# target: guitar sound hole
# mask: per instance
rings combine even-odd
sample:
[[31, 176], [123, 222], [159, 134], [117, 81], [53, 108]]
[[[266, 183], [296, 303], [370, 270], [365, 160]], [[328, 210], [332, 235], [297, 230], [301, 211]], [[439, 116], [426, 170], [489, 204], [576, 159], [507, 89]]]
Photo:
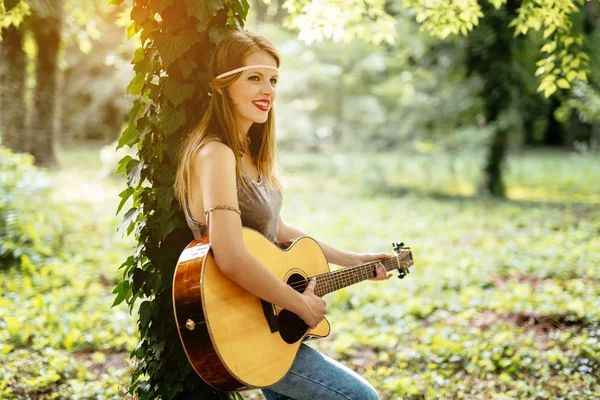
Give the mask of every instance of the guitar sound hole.
[[[308, 325], [299, 317], [295, 314], [287, 310], [283, 310], [278, 314], [279, 330], [282, 339], [289, 344], [293, 344], [302, 338], [308, 330]], [[293, 274], [288, 279], [287, 283], [300, 293], [304, 291], [307, 285], [306, 279], [301, 274]]]

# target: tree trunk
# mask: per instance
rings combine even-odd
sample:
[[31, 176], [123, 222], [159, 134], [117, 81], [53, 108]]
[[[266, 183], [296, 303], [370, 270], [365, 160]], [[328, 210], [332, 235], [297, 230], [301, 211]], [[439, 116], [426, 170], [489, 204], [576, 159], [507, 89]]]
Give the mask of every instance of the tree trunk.
[[560, 106], [560, 102], [555, 98], [557, 97], [552, 97], [548, 109], [548, 115], [547, 113], [548, 124], [547, 128], [544, 134], [544, 144], [547, 146], [553, 146], [557, 147], [565, 144], [565, 140], [561, 123], [555, 119], [554, 114], [555, 110]]
[[50, 4], [49, 10], [34, 16], [32, 27], [37, 47], [36, 74], [36, 85], [34, 93], [31, 128], [32, 132], [32, 153], [36, 160], [36, 165], [52, 166], [57, 163], [55, 152], [56, 121], [56, 103], [58, 66], [57, 62], [61, 39], [62, 11], [62, 0], [53, 0]]
[[2, 145], [11, 149], [16, 152], [28, 152], [28, 143], [26, 143], [26, 129], [25, 84], [27, 57], [22, 48], [23, 32], [20, 27], [10, 26], [2, 29], [2, 42], [0, 42], [0, 66], [1, 70], [0, 75], [1, 79], [0, 92], [0, 108], [2, 116], [0, 122], [2, 137]]
[[[505, 8], [496, 11], [489, 3], [482, 4], [482, 10], [485, 16], [478, 27], [469, 35], [468, 58], [468, 70], [475, 73], [482, 77], [484, 88], [486, 118], [489, 124], [497, 121], [503, 111], [510, 107], [514, 79], [512, 67], [512, 57], [513, 31], [507, 26], [516, 14], [516, 9], [519, 2], [509, 0]], [[504, 197], [506, 193], [505, 185], [502, 174], [504, 161], [508, 143], [509, 132], [506, 128], [497, 125], [490, 144], [486, 158], [486, 164], [483, 170], [483, 177], [479, 189], [480, 194]]]

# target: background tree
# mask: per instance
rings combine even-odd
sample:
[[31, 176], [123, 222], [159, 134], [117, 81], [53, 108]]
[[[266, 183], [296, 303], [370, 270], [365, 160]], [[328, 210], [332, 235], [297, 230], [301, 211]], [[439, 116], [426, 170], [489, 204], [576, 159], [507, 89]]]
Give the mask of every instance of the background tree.
[[3, 145], [12, 149], [17, 152], [29, 151], [25, 142], [27, 114], [25, 99], [25, 91], [27, 57], [23, 49], [24, 31], [22, 24], [24, 16], [29, 13], [29, 4], [8, 1], [0, 3], [0, 26], [1, 30], [0, 53], [0, 106], [2, 113], [0, 120], [0, 130]]
[[[2, 123], [2, 134], [5, 145], [17, 151], [28, 152], [34, 155], [37, 164], [48, 166], [56, 164], [55, 144], [62, 120], [60, 104], [67, 110], [66, 122], [85, 121], [80, 124], [103, 128], [94, 118], [102, 119], [104, 109], [117, 110], [116, 114], [125, 114], [131, 102], [123, 97], [122, 82], [128, 78], [128, 73], [121, 73], [125, 68], [111, 75], [112, 84], [105, 84], [96, 93], [102, 94], [112, 89], [102, 102], [97, 102], [92, 110], [85, 110], [74, 92], [73, 82], [67, 81], [68, 87], [61, 88], [62, 72], [58, 63], [61, 57], [68, 72], [77, 61], [64, 55], [66, 46], [69, 55], [79, 53], [90, 53], [91, 38], [99, 34], [94, 21], [102, 19], [102, 13], [98, 12], [98, 3], [105, 0], [84, 1], [80, 0], [44, 0], [32, 2], [25, 0], [0, 1], [0, 24], [3, 39], [0, 43], [2, 54], [0, 89], [5, 95], [2, 102], [6, 117]], [[118, 132], [123, 119], [110, 116], [111, 129]], [[94, 88], [88, 77], [80, 73], [79, 77], [86, 82], [88, 90]], [[81, 104], [73, 109], [73, 100]], [[66, 94], [64, 101], [58, 101], [62, 94]], [[121, 57], [114, 56], [114, 62], [118, 63]], [[65, 21], [63, 8], [68, 12]], [[66, 128], [72, 128], [72, 124], [67, 124]]]
[[57, 164], [55, 151], [56, 129], [56, 119], [58, 83], [58, 55], [61, 43], [63, 12], [63, 0], [43, 0], [34, 3], [29, 23], [37, 46], [35, 86], [31, 119], [31, 143], [30, 152], [35, 158], [37, 165], [50, 166]]
[[23, 152], [27, 150], [24, 140], [26, 128], [25, 88], [26, 68], [26, 57], [23, 47], [23, 31], [21, 27], [13, 25], [2, 28], [2, 42], [0, 42], [0, 88], [0, 108], [2, 112], [0, 133], [2, 134], [2, 144], [16, 152]]
[[[585, 5], [586, 0], [568, 1], [549, 0], [538, 2], [529, 1], [519, 2], [508, 2], [504, 0], [451, 2], [453, 1], [432, 2], [421, 0], [409, 0], [401, 3], [412, 10], [424, 30], [432, 35], [443, 39], [451, 35], [466, 35], [480, 24], [480, 20], [490, 13], [490, 18], [496, 18], [498, 9], [509, 13], [503, 21], [507, 24], [501, 27], [495, 22], [491, 31], [487, 26], [487, 32], [494, 48], [505, 54], [512, 51], [515, 43], [510, 34], [537, 37], [539, 31], [543, 37], [540, 52], [544, 57], [537, 62], [536, 76], [540, 79], [537, 91], [548, 97], [556, 93], [566, 97], [572, 85], [579, 81], [586, 82], [589, 70], [589, 57], [582, 49], [584, 36], [573, 27], [581, 6]], [[394, 39], [393, 31], [387, 25], [390, 11], [397, 2], [374, 1], [370, 2], [351, 2], [342, 9], [335, 0], [325, 0], [317, 3], [306, 0], [289, 0], [284, 4], [289, 14], [288, 26], [298, 29], [300, 37], [308, 41], [324, 39], [339, 40], [363, 39], [376, 42], [386, 41], [390, 44]], [[498, 93], [499, 89], [483, 91], [483, 95], [493, 94], [493, 98], [487, 99], [488, 124], [499, 130], [490, 141], [481, 190], [496, 196], [504, 196], [504, 184], [502, 180], [502, 162], [507, 144], [505, 128], [496, 119], [506, 111], [508, 92]], [[359, 35], [371, 21], [379, 25], [378, 29], [371, 27], [372, 35]], [[366, 24], [361, 25], [365, 15], [370, 16]], [[508, 74], [501, 73], [506, 78]], [[511, 85], [510, 80], [505, 83]]]

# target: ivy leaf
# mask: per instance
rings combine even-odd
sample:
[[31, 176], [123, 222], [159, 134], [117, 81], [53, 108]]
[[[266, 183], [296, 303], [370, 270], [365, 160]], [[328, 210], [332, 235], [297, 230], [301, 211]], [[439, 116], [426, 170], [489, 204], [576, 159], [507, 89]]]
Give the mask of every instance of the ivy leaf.
[[8, 12], [19, 4], [20, 0], [4, 0], [4, 5], [6, 12]]
[[112, 293], [117, 295], [111, 307], [111, 308], [114, 307], [124, 301], [129, 291], [129, 281], [125, 280], [122, 280], [115, 288]]
[[165, 32], [158, 33], [155, 39], [155, 41], [157, 48], [162, 59], [164, 68], [166, 69], [177, 59], [190, 49], [193, 44], [195, 43], [196, 37], [190, 30], [185, 30], [180, 32], [175, 36]]
[[117, 210], [115, 215], [119, 215], [118, 214], [125, 203], [130, 196], [134, 193], [135, 189], [132, 187], [128, 187], [128, 188], [122, 191], [118, 196], [122, 199], [118, 206]]
[[174, 4], [173, 0], [152, 0], [150, 4], [151, 8], [157, 12], [160, 13], [166, 8]]
[[164, 106], [160, 111], [158, 115], [160, 125], [164, 132], [168, 135], [174, 132], [187, 121], [185, 110], [181, 109], [175, 110], [169, 106]]
[[164, 89], [164, 93], [171, 102], [175, 108], [193, 95], [195, 90], [195, 86], [189, 83], [185, 83], [183, 84], [175, 82], [172, 78], [165, 83]]
[[137, 208], [131, 208], [125, 215], [122, 221], [117, 229], [119, 232], [124, 228], [128, 230], [130, 225], [136, 221], [137, 217], [141, 211], [141, 209]]
[[143, 165], [139, 160], [133, 159], [129, 161], [126, 167], [128, 186], [135, 187], [139, 184]]
[[226, 31], [224, 29], [216, 27], [211, 27], [209, 30], [209, 37], [210, 41], [216, 44], [220, 43], [226, 35]]
[[133, 282], [132, 289], [133, 294], [136, 294], [147, 280], [149, 273], [146, 271], [139, 268], [135, 268], [133, 272], [133, 276], [132, 281]]
[[127, 29], [127, 38], [130, 39], [134, 36], [136, 35], [140, 28], [139, 27], [134, 21]]
[[173, 193], [170, 187], [159, 187], [156, 191], [156, 198], [159, 204], [162, 208], [166, 210], [170, 210], [172, 201], [174, 197]]
[[150, 16], [150, 12], [149, 9], [142, 7], [138, 5], [135, 5], [131, 11], [130, 16], [131, 20], [135, 21], [137, 24], [142, 25], [145, 20]]
[[119, 268], [120, 269], [125, 268], [127, 272], [127, 270], [134, 265], [134, 258], [133, 256], [129, 256], [125, 262], [123, 262]]
[[140, 319], [140, 325], [143, 326], [147, 326], [150, 320], [151, 314], [151, 305], [149, 301], [143, 301], [140, 305], [139, 311]]
[[140, 113], [141, 107], [146, 103], [142, 104], [138, 98], [134, 102], [133, 106], [129, 112], [128, 114], [129, 118], [129, 121], [131, 124]]
[[212, 18], [216, 15], [218, 10], [224, 8], [224, 3], [220, 0], [204, 0], [200, 1], [196, 0], [186, 0], [186, 6], [187, 6], [189, 15], [195, 17], [199, 20], [199, 24], [202, 31], [206, 30]]
[[188, 79], [191, 74], [195, 68], [197, 68], [196, 64], [190, 61], [185, 58], [183, 58], [179, 60], [177, 64], [182, 75], [184, 79]]
[[117, 146], [117, 150], [125, 145], [131, 146], [138, 141], [138, 131], [134, 123], [129, 123], [128, 126], [122, 134], [120, 138]]
[[135, 95], [140, 95], [142, 91], [145, 81], [146, 73], [144, 72], [140, 72], [136, 74], [136, 75], [129, 84], [127, 88], [127, 92], [130, 94]]
[[177, 381], [174, 385], [169, 388], [168, 396], [168, 400], [172, 400], [178, 393], [182, 391], [183, 387], [181, 381]]
[[143, 44], [147, 39], [151, 38], [150, 37], [154, 31], [159, 25], [156, 20], [152, 19], [147, 19], [145, 23], [142, 26], [142, 31], [140, 35], [140, 39]]
[[128, 165], [131, 160], [133, 160], [133, 158], [131, 156], [127, 155], [121, 159], [118, 164], [119, 164], [119, 166], [115, 174], [116, 175], [122, 174], [122, 173], [126, 172], [127, 165]]
[[144, 52], [144, 48], [142, 47], [138, 47], [135, 51], [134, 53], [134, 57], [131, 63], [134, 64], [138, 63], [144, 60], [145, 58]]
[[[240, 12], [240, 16], [244, 22], [246, 18], [249, 10], [250, 8], [250, 6], [247, 0], [242, 0], [242, 2], [243, 12]], [[242, 22], [241, 20], [240, 22]]]

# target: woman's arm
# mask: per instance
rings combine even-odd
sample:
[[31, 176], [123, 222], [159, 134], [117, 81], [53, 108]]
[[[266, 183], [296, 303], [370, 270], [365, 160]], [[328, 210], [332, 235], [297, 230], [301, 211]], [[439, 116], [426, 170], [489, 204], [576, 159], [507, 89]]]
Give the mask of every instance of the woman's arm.
[[[279, 280], [246, 249], [242, 237], [242, 226], [240, 217], [237, 213], [227, 210], [214, 210], [209, 214], [208, 235], [216, 264], [223, 274], [256, 296], [293, 312], [300, 316], [312, 328], [321, 321], [325, 312], [325, 302], [312, 293], [315, 284], [309, 285], [310, 293], [300, 294], [285, 283]], [[198, 153], [193, 166], [193, 184], [200, 185], [204, 208], [208, 209], [220, 205], [224, 205], [239, 208], [237, 193], [235, 169], [235, 156], [231, 149], [224, 144], [217, 142], [212, 142], [203, 146]], [[201, 214], [203, 210], [197, 210], [197, 214]]]
[[[322, 250], [328, 263], [339, 265], [344, 267], [348, 267], [393, 257], [392, 255], [384, 253], [356, 253], [336, 248], [321, 241], [311, 236], [318, 243]], [[298, 228], [285, 223], [280, 215], [278, 222], [278, 234], [277, 243], [290, 243], [294, 240], [304, 236], [310, 236]], [[377, 268], [376, 275], [372, 280], [382, 280], [389, 279], [393, 274], [387, 274], [385, 267], [380, 263]]]

